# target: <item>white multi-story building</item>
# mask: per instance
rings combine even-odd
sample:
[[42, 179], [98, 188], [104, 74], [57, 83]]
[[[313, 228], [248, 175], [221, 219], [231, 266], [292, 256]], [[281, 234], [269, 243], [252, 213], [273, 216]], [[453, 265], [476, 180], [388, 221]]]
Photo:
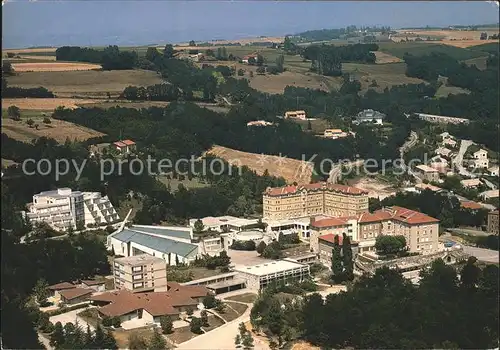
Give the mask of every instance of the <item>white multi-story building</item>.
[[28, 211], [25, 216], [32, 222], [44, 222], [48, 224], [53, 228], [57, 230], [65, 230], [71, 227], [74, 229], [82, 225], [88, 227], [93, 225], [110, 224], [121, 220], [107, 196], [102, 197], [99, 192], [89, 192], [73, 191], [68, 188], [61, 188], [56, 190], [42, 192], [33, 196], [33, 202], [28, 205]]

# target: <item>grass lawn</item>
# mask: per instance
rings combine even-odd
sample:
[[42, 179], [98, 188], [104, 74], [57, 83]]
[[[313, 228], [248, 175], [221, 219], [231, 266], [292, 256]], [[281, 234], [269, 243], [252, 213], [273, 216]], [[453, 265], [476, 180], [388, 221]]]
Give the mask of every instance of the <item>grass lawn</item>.
[[124, 349], [128, 348], [128, 340], [131, 334], [135, 334], [139, 337], [147, 341], [153, 336], [154, 332], [154, 328], [150, 327], [145, 328], [141, 328], [130, 330], [122, 330], [124, 329], [117, 330], [113, 330], [112, 333], [117, 343], [119, 349]]
[[[234, 296], [226, 298], [225, 300], [242, 302], [247, 303], [254, 303], [257, 298], [257, 294], [253, 293], [245, 293], [243, 294]], [[235, 304], [237, 303], [233, 303], [231, 304]]]
[[178, 189], [178, 187], [181, 183], [186, 189], [201, 188], [208, 187], [209, 185], [203, 182], [202, 182], [197, 178], [192, 178], [190, 181], [187, 177], [182, 181], [178, 179], [172, 178], [168, 179], [166, 175], [160, 175], [156, 177], [156, 179], [167, 186], [170, 186], [170, 188], [172, 192], [176, 192]]
[[229, 322], [237, 318], [243, 314], [246, 310], [248, 307], [247, 305], [231, 302], [225, 302], [226, 305], [224, 313], [219, 314], [228, 322]]
[[478, 49], [472, 50], [469, 48], [460, 48], [448, 45], [424, 42], [411, 42], [403, 42], [379, 43], [379, 50], [386, 52], [400, 58], [403, 58], [404, 54], [407, 53], [417, 56], [425, 55], [433, 52], [446, 54], [458, 60], [465, 60], [485, 56], [484, 51], [476, 50]]
[[117, 212], [119, 215], [121, 219], [126, 219], [125, 218], [128, 213], [130, 209], [132, 209], [131, 216], [130, 214], [129, 220], [133, 219], [138, 211], [142, 209], [142, 201], [139, 199], [132, 198], [131, 200], [127, 200], [123, 201], [120, 202], [120, 206], [117, 208]]
[[202, 329], [206, 332], [208, 332], [223, 325], [224, 323], [225, 322], [218, 317], [213, 315], [208, 314], [208, 320], [209, 326], [207, 327], [202, 327]]
[[131, 85], [140, 86], [145, 86], [163, 83], [163, 80], [156, 72], [136, 69], [138, 70], [124, 70], [102, 71], [93, 70], [87, 71], [42, 72], [23, 72], [8, 78], [7, 81], [9, 86], [15, 86], [25, 88], [33, 88], [42, 86], [53, 92], [59, 97], [83, 96], [86, 97], [104, 97], [109, 92], [113, 97], [117, 97], [126, 87]]
[[486, 63], [487, 59], [486, 55], [485, 57], [481, 57], [469, 59], [464, 61], [463, 62], [470, 66], [475, 65], [478, 69], [485, 70], [487, 67]]
[[[317, 119], [315, 120], [308, 121], [306, 120], [292, 120], [295, 122], [300, 125], [303, 131], [308, 131], [308, 125], [310, 121], [311, 124], [311, 132], [315, 134], [323, 134], [325, 129], [331, 128], [330, 127], [329, 122], [323, 119]], [[310, 116], [313, 117], [315, 116]]]
[[192, 333], [190, 329], [190, 326], [187, 326], [183, 327], [175, 328], [173, 333], [172, 333], [166, 336], [171, 340], [171, 341], [177, 344], [179, 344], [187, 341], [197, 336], [197, 334]]
[[100, 324], [101, 324], [101, 320], [98, 315], [98, 311], [97, 308], [89, 308], [77, 314], [80, 317], [88, 323], [95, 328]]

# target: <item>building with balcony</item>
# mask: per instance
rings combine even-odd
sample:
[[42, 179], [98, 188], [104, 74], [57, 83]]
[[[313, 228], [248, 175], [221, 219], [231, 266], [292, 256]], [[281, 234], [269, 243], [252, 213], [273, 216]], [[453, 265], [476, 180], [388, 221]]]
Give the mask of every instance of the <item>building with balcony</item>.
[[167, 264], [163, 259], [146, 254], [132, 256], [114, 259], [113, 266], [114, 285], [116, 289], [125, 289], [134, 292], [149, 292], [147, 291], [161, 292], [167, 290]]
[[294, 119], [307, 120], [306, 113], [304, 110], [298, 110], [296, 111], [289, 111], [285, 112], [285, 119], [291, 118]]
[[73, 191], [68, 188], [62, 188], [55, 190], [42, 192], [33, 196], [33, 202], [28, 205], [28, 212], [24, 214], [32, 222], [44, 222], [56, 230], [67, 230], [69, 227], [75, 229], [86, 226], [109, 224], [118, 222], [120, 219], [116, 211], [106, 195], [103, 198], [99, 192], [87, 192]]
[[365, 123], [371, 123], [379, 125], [382, 125], [386, 115], [380, 112], [376, 111], [372, 109], [367, 109], [358, 113], [355, 118], [354, 123], [358, 124]]
[[439, 171], [436, 169], [426, 165], [422, 164], [421, 165], [417, 165], [415, 168], [415, 172], [420, 179], [431, 182], [435, 182], [439, 180]]
[[338, 184], [316, 183], [296, 186], [289, 186], [274, 188], [267, 188], [263, 195], [263, 214], [264, 220], [276, 220], [291, 219], [317, 215], [338, 216], [343, 216], [356, 215], [368, 211], [368, 192], [357, 188]]
[[486, 170], [489, 166], [488, 152], [483, 149], [481, 149], [473, 153], [474, 163], [474, 167], [477, 168], [486, 168]]

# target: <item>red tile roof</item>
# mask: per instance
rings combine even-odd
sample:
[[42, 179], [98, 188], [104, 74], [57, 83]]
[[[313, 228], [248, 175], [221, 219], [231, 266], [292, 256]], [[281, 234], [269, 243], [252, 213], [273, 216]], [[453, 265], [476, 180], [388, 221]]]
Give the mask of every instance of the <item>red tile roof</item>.
[[121, 147], [125, 147], [128, 146], [124, 143], [120, 141], [116, 141], [118, 142], [114, 142], [113, 144], [118, 147], [123, 148]]
[[326, 241], [331, 243], [335, 243], [335, 236], [338, 236], [339, 238], [339, 245], [342, 245], [343, 239], [343, 235], [338, 235], [331, 233], [333, 234], [328, 234], [319, 236], [318, 239], [321, 240]]
[[137, 144], [133, 141], [128, 139], [127, 140], [123, 140], [120, 142], [122, 142], [126, 145], [133, 145]]
[[136, 310], [143, 309], [154, 316], [173, 315], [180, 314], [176, 308], [184, 306], [195, 306], [198, 302], [194, 299], [208, 295], [208, 291], [205, 286], [182, 286], [176, 283], [168, 282], [170, 289], [166, 292], [136, 293], [126, 290], [114, 292], [110, 292], [92, 296], [90, 300], [110, 303], [100, 308], [99, 312], [110, 317], [125, 315]]
[[47, 287], [49, 288], [47, 289], [55, 291], [68, 289], [75, 288], [76, 288], [76, 285], [73, 284], [68, 282], [64, 282], [56, 284]]
[[393, 213], [392, 218], [409, 224], [416, 224], [435, 223], [439, 222], [439, 220], [425, 214], [416, 211], [401, 207], [395, 206], [386, 208], [380, 210], [383, 211], [385, 210]]
[[91, 289], [81, 288], [72, 288], [74, 289], [61, 290], [60, 295], [65, 299], [70, 300], [87, 295], [91, 294], [95, 291]]
[[310, 226], [318, 228], [323, 228], [339, 226], [343, 226], [347, 224], [347, 218], [341, 217], [337, 218], [328, 218], [315, 221], [312, 222]]
[[292, 185], [281, 187], [267, 188], [265, 192], [266, 195], [275, 196], [279, 196], [291, 194], [294, 194], [303, 190], [309, 191], [326, 190], [335, 192], [339, 193], [357, 195], [368, 194], [368, 192], [358, 188], [339, 184], [327, 184], [323, 182], [301, 185], [296, 186]]
[[472, 201], [464, 201], [460, 203], [461, 207], [465, 209], [470, 209], [474, 210], [481, 209], [482, 207], [480, 204]]

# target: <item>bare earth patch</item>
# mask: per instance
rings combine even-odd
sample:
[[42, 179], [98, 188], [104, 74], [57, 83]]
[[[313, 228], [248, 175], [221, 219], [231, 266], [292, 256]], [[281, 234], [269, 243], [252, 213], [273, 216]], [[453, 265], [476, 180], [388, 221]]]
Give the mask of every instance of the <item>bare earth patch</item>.
[[60, 143], [64, 143], [67, 139], [81, 141], [95, 137], [104, 136], [104, 134], [88, 128], [64, 121], [52, 119], [51, 124], [47, 125], [42, 122], [43, 118], [31, 118], [34, 122], [34, 123], [39, 125], [38, 130], [34, 128], [30, 128], [26, 123], [26, 120], [16, 121], [6, 118], [2, 118], [2, 133], [3, 133], [12, 138], [24, 142], [31, 142], [32, 140], [43, 136], [54, 139]]
[[13, 63], [12, 65], [13, 69], [17, 72], [50, 72], [73, 71], [85, 71], [89, 70], [102, 69], [101, 65], [94, 64], [80, 63], [69, 63], [55, 62], [53, 63], [42, 62], [38, 63]]
[[23, 55], [22, 54], [21, 59], [38, 60], [51, 61], [56, 61], [56, 56], [52, 56], [36, 55]]
[[95, 103], [95, 100], [83, 99], [59, 98], [6, 98], [2, 100], [2, 107], [5, 109], [12, 105], [18, 106], [21, 110], [53, 110], [60, 106], [73, 109], [85, 104], [90, 104]]
[[[494, 34], [498, 34], [498, 30], [482, 30], [470, 31], [464, 30], [435, 30], [407, 29], [405, 30], [397, 30], [398, 34], [403, 36], [414, 37], [418, 36], [424, 39], [428, 36], [443, 37], [443, 41], [450, 41], [455, 42], [455, 40], [475, 40], [479, 41], [482, 32], [486, 32], [489, 36]], [[480, 42], [484, 43], [488, 42], [488, 40], [483, 40]], [[492, 41], [495, 42], [495, 40]]]
[[381, 51], [374, 51], [373, 53], [375, 54], [376, 58], [376, 64], [395, 63], [402, 62], [402, 60], [401, 59], [397, 57]]
[[367, 177], [363, 177], [356, 180], [349, 184], [349, 185], [368, 191], [368, 196], [371, 198], [377, 198], [382, 199], [389, 196], [393, 195], [397, 192], [390, 186], [392, 185]]
[[132, 330], [118, 330], [112, 331], [113, 336], [117, 343], [119, 349], [127, 349], [129, 344], [128, 338], [133, 334], [136, 334], [140, 338], [145, 339], [147, 342], [153, 336], [154, 332], [153, 328], [149, 327], [149, 328], [136, 329]]
[[437, 43], [441, 43], [444, 44], [461, 48], [467, 48], [473, 46], [490, 43], [498, 43], [498, 41], [496, 40], [444, 40], [440, 42]]
[[220, 146], [214, 146], [204, 154], [210, 154], [214, 156], [219, 157], [236, 166], [246, 166], [253, 170], [258, 174], [261, 175], [267, 170], [271, 176], [282, 177], [289, 183], [297, 182], [298, 183], [310, 183], [313, 170], [313, 164], [303, 161], [287, 158], [281, 158], [277, 156], [266, 155], [244, 152]]
[[54, 48], [35, 48], [15, 49], [8, 49], [2, 50], [2, 54], [11, 53], [15, 53], [19, 54], [24, 53], [28, 53], [51, 52], [55, 52], [57, 48], [53, 47]]

